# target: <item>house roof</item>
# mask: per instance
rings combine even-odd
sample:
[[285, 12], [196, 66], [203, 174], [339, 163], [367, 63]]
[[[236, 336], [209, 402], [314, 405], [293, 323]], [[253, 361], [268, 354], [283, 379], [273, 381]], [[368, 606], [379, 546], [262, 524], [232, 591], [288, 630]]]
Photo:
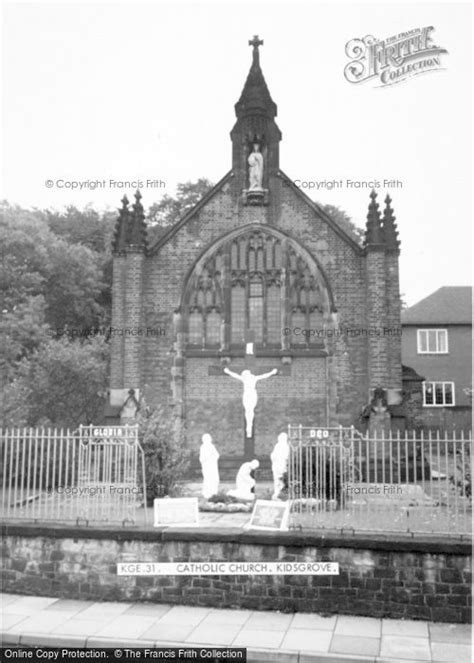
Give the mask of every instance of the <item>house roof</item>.
[[414, 305], [403, 311], [401, 317], [403, 325], [422, 324], [432, 325], [443, 324], [472, 324], [472, 286], [444, 286], [434, 292]]

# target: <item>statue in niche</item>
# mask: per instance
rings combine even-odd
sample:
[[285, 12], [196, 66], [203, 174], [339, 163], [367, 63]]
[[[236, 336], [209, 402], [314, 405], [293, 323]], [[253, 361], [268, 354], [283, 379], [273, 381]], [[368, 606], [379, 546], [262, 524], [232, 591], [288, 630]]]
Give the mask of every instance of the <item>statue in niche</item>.
[[249, 191], [262, 191], [263, 171], [264, 162], [262, 153], [260, 151], [260, 144], [254, 141], [252, 151], [248, 157], [249, 171]]
[[369, 405], [369, 434], [374, 437], [381, 434], [389, 434], [391, 422], [391, 416], [388, 407], [385, 390], [378, 386], [374, 390], [373, 397]]
[[135, 420], [137, 414], [140, 409], [140, 405], [138, 400], [136, 396], [136, 392], [133, 388], [128, 390], [128, 395], [121, 409], [120, 414], [120, 421], [122, 424], [131, 422]]
[[228, 495], [235, 498], [245, 500], [255, 500], [255, 488], [256, 482], [254, 476], [254, 472], [259, 466], [259, 461], [255, 459], [253, 460], [242, 464], [236, 476], [236, 489], [228, 491]]
[[272, 497], [273, 500], [277, 500], [284, 487], [283, 475], [288, 471], [289, 447], [287, 433], [283, 432], [278, 435], [277, 442], [271, 454], [272, 470], [274, 485], [274, 491]]
[[220, 455], [212, 441], [212, 436], [206, 433], [202, 437], [202, 443], [200, 449], [199, 458], [201, 466], [203, 478], [202, 492], [203, 498], [208, 499], [218, 493], [219, 480], [218, 461]]
[[387, 410], [387, 401], [385, 395], [385, 390], [378, 386], [374, 389], [373, 397], [370, 406], [370, 411], [376, 414], [383, 415]]
[[244, 369], [240, 375], [232, 371], [226, 367], [223, 369], [226, 374], [243, 383], [243, 404], [246, 422], [246, 434], [247, 438], [251, 438], [252, 436], [255, 408], [257, 404], [258, 396], [257, 397], [256, 383], [260, 380], [265, 379], [277, 374], [278, 370], [276, 368], [269, 372], [261, 375], [253, 375], [249, 369]]

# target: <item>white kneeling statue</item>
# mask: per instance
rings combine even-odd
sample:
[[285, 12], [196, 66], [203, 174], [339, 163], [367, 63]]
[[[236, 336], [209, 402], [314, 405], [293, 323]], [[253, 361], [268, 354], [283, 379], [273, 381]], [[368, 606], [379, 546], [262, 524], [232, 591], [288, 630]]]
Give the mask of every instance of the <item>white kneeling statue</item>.
[[202, 494], [205, 499], [208, 499], [218, 493], [219, 481], [218, 460], [220, 455], [213, 443], [211, 435], [206, 433], [202, 437], [202, 443], [200, 450], [199, 458], [202, 470], [203, 479]]
[[277, 499], [284, 487], [283, 476], [288, 470], [289, 449], [288, 440], [288, 436], [284, 431], [278, 435], [276, 444], [271, 454], [272, 469], [274, 485], [274, 491], [272, 497], [273, 501]]
[[242, 464], [236, 476], [236, 489], [228, 491], [228, 495], [240, 499], [247, 500], [251, 500], [255, 499], [255, 493], [251, 491], [255, 487], [256, 483], [255, 479], [251, 475], [252, 471], [259, 467], [259, 461], [256, 459]]

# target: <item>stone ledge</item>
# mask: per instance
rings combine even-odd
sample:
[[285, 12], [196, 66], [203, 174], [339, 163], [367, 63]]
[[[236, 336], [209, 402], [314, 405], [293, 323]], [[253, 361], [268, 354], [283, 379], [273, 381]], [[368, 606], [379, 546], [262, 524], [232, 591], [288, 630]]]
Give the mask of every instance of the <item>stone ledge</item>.
[[[324, 343], [313, 343], [304, 347], [297, 347], [293, 346], [288, 349], [283, 350], [280, 348], [259, 348], [257, 344], [257, 355], [259, 359], [281, 359], [285, 357], [296, 358], [317, 358], [330, 356], [328, 352], [325, 348]], [[218, 349], [211, 349], [187, 348], [182, 354], [187, 358], [211, 358], [215, 360], [224, 357], [228, 357], [232, 359], [241, 359], [245, 357], [245, 352], [243, 348], [231, 348], [225, 352]]]
[[219, 528], [201, 527], [123, 528], [110, 526], [92, 527], [58, 524], [13, 523], [2, 525], [2, 536], [47, 537], [55, 538], [90, 539], [125, 541], [136, 540], [158, 542], [181, 541], [206, 542], [212, 541], [225, 543], [230, 542], [253, 545], [258, 544], [272, 546], [313, 547], [322, 548], [345, 548], [386, 551], [391, 552], [415, 552], [471, 556], [472, 544], [469, 539], [453, 539], [436, 536], [425, 536], [413, 537], [394, 533], [383, 535], [371, 533], [350, 535], [335, 531], [316, 532], [290, 531], [286, 532], [244, 531], [240, 528]]

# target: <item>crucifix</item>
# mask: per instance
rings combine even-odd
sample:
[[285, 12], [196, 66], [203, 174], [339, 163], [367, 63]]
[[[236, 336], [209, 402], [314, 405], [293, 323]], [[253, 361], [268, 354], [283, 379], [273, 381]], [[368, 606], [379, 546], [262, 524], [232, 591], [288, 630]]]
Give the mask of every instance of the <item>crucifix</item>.
[[241, 382], [243, 386], [242, 400], [244, 411], [245, 420], [244, 443], [244, 453], [245, 457], [250, 457], [254, 455], [255, 448], [254, 439], [254, 427], [255, 409], [258, 398], [256, 386], [258, 381], [269, 378], [275, 375], [289, 375], [291, 368], [286, 366], [263, 372], [256, 366], [255, 347], [255, 338], [253, 330], [247, 330], [245, 334], [245, 367], [240, 374], [229, 369], [228, 367], [214, 366], [209, 367], [209, 375], [227, 375]]
[[258, 51], [259, 46], [263, 45], [264, 41], [259, 39], [258, 35], [255, 35], [252, 40], [249, 40], [248, 44], [253, 47], [253, 60], [258, 63], [259, 59], [259, 49]]

